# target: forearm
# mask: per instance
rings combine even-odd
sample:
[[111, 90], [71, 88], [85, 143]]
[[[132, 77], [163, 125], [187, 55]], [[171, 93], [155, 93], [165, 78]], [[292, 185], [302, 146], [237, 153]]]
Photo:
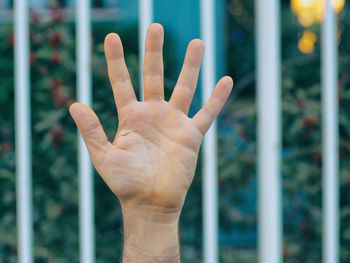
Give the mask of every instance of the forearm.
[[178, 231], [178, 215], [171, 214], [166, 214], [156, 211], [151, 212], [148, 210], [142, 211], [142, 209], [133, 209], [131, 210], [123, 208], [124, 234], [123, 263], [140, 262], [151, 263], [180, 263], [180, 257]]

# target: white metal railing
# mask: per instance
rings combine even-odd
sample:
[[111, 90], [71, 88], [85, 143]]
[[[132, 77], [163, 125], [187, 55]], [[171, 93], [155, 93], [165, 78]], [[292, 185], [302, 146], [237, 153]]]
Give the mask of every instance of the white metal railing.
[[339, 233], [338, 210], [338, 172], [339, 168], [338, 159], [338, 94], [338, 68], [337, 63], [338, 59], [337, 44], [337, 26], [336, 13], [332, 6], [333, 0], [325, 0], [325, 17], [322, 26], [322, 61], [321, 65], [322, 69], [321, 73], [322, 79], [322, 96], [323, 136], [323, 201], [323, 261], [326, 263], [335, 263], [339, 262]]
[[143, 65], [145, 50], [144, 48], [145, 38], [148, 26], [153, 22], [153, 0], [140, 0], [138, 1], [139, 7], [139, 11], [138, 9], [139, 15], [139, 91], [140, 99], [142, 102], [144, 98], [143, 81]]
[[281, 94], [280, 81], [280, 21], [279, 17], [280, 9], [280, 0], [256, 0], [256, 4], [257, 52], [257, 89], [258, 123], [257, 143], [258, 147], [258, 210], [259, 214], [258, 223], [258, 239], [259, 263], [279, 263], [282, 261], [281, 248], [282, 235], [281, 230], [281, 223], [282, 219], [281, 208], [280, 160], [281, 144], [280, 98]]
[[[79, 150], [78, 154], [79, 166], [79, 225], [80, 247], [80, 262], [89, 263], [94, 263], [95, 256], [94, 235], [94, 203], [93, 170], [88, 151], [80, 134], [79, 137]], [[76, 23], [77, 41], [76, 45], [77, 63], [77, 100], [89, 106], [92, 104], [91, 79], [91, 40], [90, 17], [90, 1], [82, 0], [78, 0], [76, 8]]]
[[[203, 146], [202, 185], [203, 215], [203, 247], [204, 263], [214, 263], [218, 262], [218, 193], [217, 170], [217, 139], [216, 132], [217, 126], [215, 120], [214, 122], [204, 138]], [[206, 46], [206, 51], [204, 56], [201, 76], [202, 98], [202, 103], [203, 105], [209, 98], [216, 83], [215, 30], [215, 0], [202, 0], [200, 3], [200, 34]]]
[[[280, 170], [281, 133], [280, 128], [280, 36], [279, 16], [280, 10], [278, 0], [256, 1], [257, 55], [257, 99], [259, 114], [258, 148], [259, 200], [259, 263], [282, 263], [281, 245], [282, 230]], [[33, 263], [31, 160], [30, 88], [28, 0], [15, 0], [14, 12], [15, 36], [15, 101], [16, 123], [16, 152], [18, 235], [19, 263]], [[324, 178], [323, 189], [324, 222], [323, 227], [323, 256], [325, 263], [335, 263], [339, 261], [338, 184], [338, 153], [337, 54], [336, 15], [331, 6], [331, 0], [326, 0], [326, 10], [322, 33], [322, 56], [323, 138], [323, 156], [324, 160], [323, 173]], [[214, 124], [205, 137], [203, 148], [203, 215], [204, 262], [213, 263], [218, 261], [218, 230], [216, 125]], [[79, 139], [79, 156], [80, 222], [80, 261], [86, 263], [95, 262], [94, 237], [93, 171], [87, 150], [80, 136]], [[76, 8], [77, 28], [77, 96], [79, 101], [89, 105], [92, 101], [91, 88], [90, 1], [78, 0]], [[203, 72], [201, 76], [203, 102], [207, 100], [216, 82], [215, 33], [215, 0], [201, 0], [200, 10], [201, 18], [201, 35], [206, 45], [206, 52], [203, 63]], [[143, 63], [145, 31], [153, 19], [153, 0], [139, 0], [139, 23], [140, 69]], [[140, 90], [142, 100], [142, 70], [140, 70]]]
[[15, 34], [15, 46], [14, 50], [15, 66], [15, 129], [16, 134], [15, 138], [16, 142], [16, 161], [17, 187], [16, 191], [17, 195], [17, 226], [18, 244], [19, 252], [18, 256], [21, 263], [33, 263], [33, 251], [32, 253], [33, 241], [32, 204], [32, 179], [31, 175], [32, 170], [31, 159], [31, 123], [30, 88], [29, 41], [29, 35], [28, 0], [17, 0], [15, 3], [15, 24], [14, 28]]

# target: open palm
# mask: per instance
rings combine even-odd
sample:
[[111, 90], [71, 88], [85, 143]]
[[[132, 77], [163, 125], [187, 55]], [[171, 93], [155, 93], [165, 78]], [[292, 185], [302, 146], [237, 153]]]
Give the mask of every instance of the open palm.
[[144, 79], [144, 102], [138, 102], [136, 98], [124, 59], [122, 44], [118, 34], [109, 34], [105, 39], [105, 51], [108, 67], [109, 76], [118, 110], [119, 126], [114, 142], [109, 142], [97, 117], [91, 109], [81, 103], [76, 103], [71, 106], [70, 111], [83, 137], [89, 151], [94, 166], [112, 191], [120, 200], [122, 204], [138, 207], [143, 206], [161, 210], [177, 212], [181, 210], [187, 191], [191, 184], [193, 178], [200, 146], [203, 136], [220, 111], [230, 93], [233, 84], [231, 77], [225, 77], [220, 80], [211, 97], [203, 107], [193, 118], [189, 118], [187, 114], [194, 94], [204, 51], [204, 43], [200, 40], [193, 40], [189, 45], [182, 70], [171, 98], [169, 102], [164, 100], [163, 75], [163, 62], [162, 51], [164, 34], [162, 26], [158, 24], [152, 24], [147, 31], [143, 73]]

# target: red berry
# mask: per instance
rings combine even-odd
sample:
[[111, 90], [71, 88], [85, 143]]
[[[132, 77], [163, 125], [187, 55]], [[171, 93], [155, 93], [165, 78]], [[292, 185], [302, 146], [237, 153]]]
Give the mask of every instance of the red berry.
[[55, 22], [62, 23], [64, 20], [62, 12], [58, 9], [58, 8], [54, 7], [50, 10], [52, 22]]
[[63, 84], [62, 80], [55, 78], [53, 79], [51, 79], [51, 88], [53, 89], [57, 89], [61, 88]]
[[49, 40], [50, 44], [54, 46], [59, 45], [62, 41], [62, 37], [60, 33], [58, 32], [54, 32], [49, 38]]
[[48, 73], [47, 68], [46, 67], [41, 65], [40, 67], [39, 65], [38, 71], [39, 71], [41, 75], [47, 75]]
[[30, 55], [30, 64], [32, 64], [36, 61], [36, 57], [37, 58], [35, 53], [32, 52]]
[[13, 47], [14, 43], [14, 36], [12, 33], [8, 35], [7, 39], [8, 43], [12, 45]]
[[9, 142], [4, 142], [0, 147], [0, 149], [4, 152], [8, 152], [12, 150], [12, 144]]
[[59, 126], [53, 131], [52, 136], [53, 143], [57, 149], [58, 148], [59, 148], [61, 144], [63, 138], [64, 132], [62, 126]]
[[51, 59], [52, 61], [53, 62], [57, 64], [60, 64], [61, 62], [61, 54], [60, 56], [59, 52], [53, 52]]
[[315, 115], [311, 115], [304, 117], [302, 121], [303, 125], [308, 127], [311, 128], [317, 125], [319, 121], [317, 116]]
[[322, 161], [322, 155], [319, 153], [315, 153], [313, 156], [313, 163], [318, 164], [320, 164]]

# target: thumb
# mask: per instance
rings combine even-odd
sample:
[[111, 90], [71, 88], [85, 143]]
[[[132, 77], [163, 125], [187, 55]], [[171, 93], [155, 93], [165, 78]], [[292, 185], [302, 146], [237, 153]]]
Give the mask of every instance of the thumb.
[[107, 137], [99, 120], [94, 111], [87, 106], [83, 104], [79, 103], [73, 103], [69, 109], [70, 113], [78, 128], [84, 140], [90, 154], [91, 159], [97, 161], [102, 155], [103, 151], [107, 145], [108, 141]]

